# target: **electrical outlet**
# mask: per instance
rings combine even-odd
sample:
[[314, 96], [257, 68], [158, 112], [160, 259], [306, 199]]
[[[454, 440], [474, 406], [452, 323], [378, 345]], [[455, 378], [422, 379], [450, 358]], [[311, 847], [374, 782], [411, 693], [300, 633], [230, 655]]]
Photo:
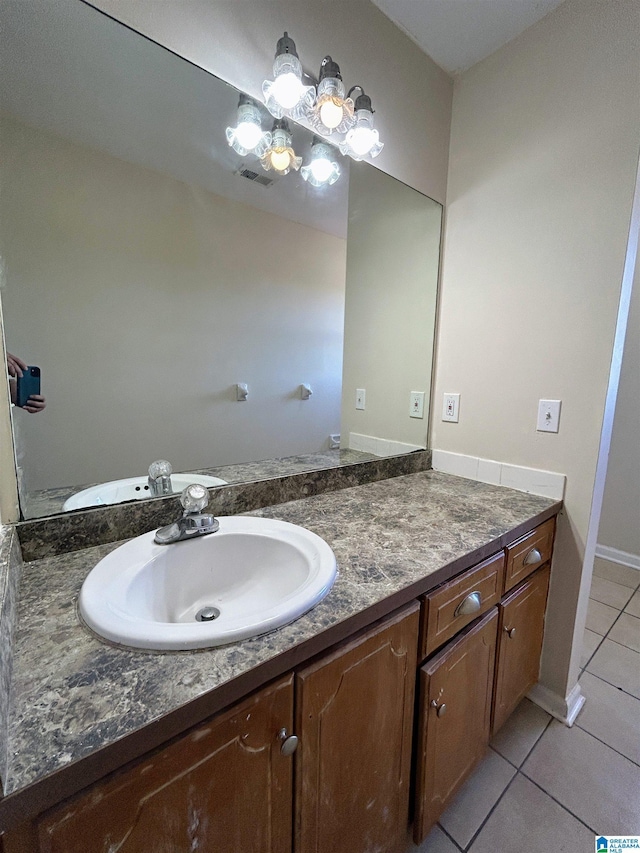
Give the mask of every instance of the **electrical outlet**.
[[366, 393], [365, 389], [356, 389], [356, 399], [355, 408], [358, 410], [365, 410], [365, 401]]
[[459, 411], [460, 393], [444, 393], [443, 406], [442, 421], [459, 423]]
[[538, 408], [537, 427], [537, 431], [559, 433], [559, 423], [561, 404], [561, 400], [540, 400]]
[[412, 391], [410, 394], [410, 403], [409, 416], [413, 418], [424, 418], [424, 406], [425, 392], [416, 392]]

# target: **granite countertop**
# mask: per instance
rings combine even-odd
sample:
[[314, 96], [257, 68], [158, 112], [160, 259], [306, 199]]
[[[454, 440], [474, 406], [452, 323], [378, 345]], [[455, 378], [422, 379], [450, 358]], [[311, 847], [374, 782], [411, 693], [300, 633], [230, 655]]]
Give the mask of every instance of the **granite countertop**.
[[352, 487], [258, 510], [250, 514], [282, 519], [308, 528], [323, 537], [335, 551], [340, 573], [328, 597], [296, 622], [266, 636], [199, 652], [147, 653], [113, 646], [99, 640], [80, 624], [76, 610], [79, 588], [90, 569], [119, 543], [103, 545], [29, 563], [24, 565], [13, 653], [13, 677], [9, 723], [8, 762], [5, 795], [16, 793], [83, 759], [188, 705], [215, 695], [215, 689], [270, 661], [272, 676], [281, 660], [291, 664], [291, 650], [302, 649], [320, 635], [335, 643], [336, 629], [358, 628], [356, 616], [367, 612], [376, 618], [374, 609], [385, 601], [397, 607], [464, 567], [450, 565], [470, 555], [479, 559], [506, 534], [544, 512], [549, 515], [561, 508], [558, 501], [430, 471]]

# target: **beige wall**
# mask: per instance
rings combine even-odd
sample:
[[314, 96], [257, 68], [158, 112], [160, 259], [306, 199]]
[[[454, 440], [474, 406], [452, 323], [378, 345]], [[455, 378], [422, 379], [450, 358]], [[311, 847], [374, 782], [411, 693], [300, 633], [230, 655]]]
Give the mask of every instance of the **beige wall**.
[[253, 96], [262, 98], [262, 81], [271, 77], [276, 43], [286, 29], [294, 40], [305, 71], [317, 77], [322, 59], [328, 52], [340, 66], [347, 87], [360, 83], [372, 99], [378, 129], [386, 146], [375, 162], [379, 168], [441, 202], [445, 201], [452, 90], [452, 80], [368, 0], [316, 0], [312, 3], [293, 0], [117, 0], [93, 0], [92, 4]]
[[[0, 241], [8, 273], [3, 295], [7, 348], [40, 368], [48, 408], [39, 415], [13, 410], [28, 490], [88, 483], [145, 474], [151, 460], [167, 457], [177, 471], [316, 451], [327, 447], [329, 434], [339, 432], [346, 241], [280, 218], [32, 128], [4, 114], [2, 141], [3, 228]], [[246, 381], [251, 391], [247, 402], [237, 403], [234, 385]], [[314, 393], [309, 401], [300, 400], [299, 385], [310, 382]]]
[[[433, 447], [567, 474], [566, 510], [561, 520], [552, 585], [542, 679], [547, 688], [563, 695], [574, 684], [577, 672], [568, 670], [619, 298], [640, 138], [639, 64], [640, 8], [635, 0], [570, 0], [501, 50], [466, 73], [455, 86], [433, 431]], [[562, 399], [560, 431], [558, 435], [535, 432], [538, 398]], [[441, 423], [439, 402], [444, 392], [461, 393], [460, 423]]]
[[[350, 170], [349, 214], [345, 314], [345, 341], [342, 398], [341, 439], [343, 446], [349, 446], [349, 434], [354, 433], [426, 448], [442, 212], [441, 206], [404, 185], [368, 168], [356, 168]], [[408, 416], [411, 391], [425, 392], [424, 419]], [[355, 410], [356, 388], [366, 389], [366, 409]]]
[[598, 544], [631, 554], [640, 560], [640, 335], [640, 263], [636, 268], [627, 333], [625, 342], [618, 397], [615, 414], [603, 504], [598, 537]]

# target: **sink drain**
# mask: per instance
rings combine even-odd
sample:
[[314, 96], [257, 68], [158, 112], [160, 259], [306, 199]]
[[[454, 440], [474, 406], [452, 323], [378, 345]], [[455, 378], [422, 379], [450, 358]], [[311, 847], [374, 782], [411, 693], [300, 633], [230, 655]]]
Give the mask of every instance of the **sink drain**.
[[210, 606], [205, 606], [197, 612], [195, 617], [196, 621], [203, 622], [213, 621], [220, 616], [220, 610], [214, 607]]

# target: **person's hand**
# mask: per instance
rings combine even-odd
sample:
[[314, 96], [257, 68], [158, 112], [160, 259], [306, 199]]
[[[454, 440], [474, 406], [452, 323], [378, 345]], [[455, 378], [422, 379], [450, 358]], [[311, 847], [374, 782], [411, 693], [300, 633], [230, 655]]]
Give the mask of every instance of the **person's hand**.
[[23, 377], [23, 371], [27, 369], [28, 365], [20, 358], [7, 352], [7, 366], [8, 372], [11, 377]]
[[31, 395], [28, 399], [26, 403], [23, 408], [26, 411], [30, 413], [37, 413], [42, 411], [45, 409], [46, 405], [45, 397], [41, 395]]

